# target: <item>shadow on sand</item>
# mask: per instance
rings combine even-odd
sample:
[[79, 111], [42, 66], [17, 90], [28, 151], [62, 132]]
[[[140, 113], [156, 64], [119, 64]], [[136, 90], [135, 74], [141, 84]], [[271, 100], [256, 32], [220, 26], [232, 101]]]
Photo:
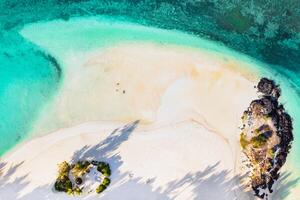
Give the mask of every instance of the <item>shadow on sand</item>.
[[[11, 181], [11, 177], [23, 163], [8, 166], [8, 164], [0, 161], [0, 200], [55, 200], [78, 199], [91, 200], [95, 199], [116, 200], [122, 199], [125, 200], [169, 200], [173, 199], [218, 200], [225, 200], [232, 199], [243, 200], [254, 199], [252, 194], [243, 193], [239, 187], [236, 187], [242, 177], [237, 176], [233, 178], [228, 178], [230, 171], [217, 171], [218, 163], [208, 167], [202, 171], [194, 173], [188, 173], [180, 179], [171, 181], [163, 187], [154, 187], [156, 178], [146, 179], [141, 177], [137, 177], [131, 172], [121, 172], [120, 168], [123, 163], [122, 159], [118, 151], [119, 146], [129, 139], [131, 134], [140, 122], [136, 121], [114, 130], [106, 139], [94, 146], [85, 146], [74, 153], [71, 160], [73, 162], [80, 160], [102, 160], [108, 162], [112, 168], [111, 184], [105, 192], [100, 195], [75, 197], [53, 191], [53, 184], [39, 186], [28, 192], [27, 186], [31, 183], [26, 179], [27, 175], [15, 178]], [[279, 184], [272, 198], [275, 200], [283, 199], [289, 195], [290, 190], [298, 183], [299, 179], [289, 180], [291, 175], [288, 173], [283, 173], [280, 180], [283, 184]], [[189, 191], [190, 196], [182, 196], [184, 191]]]

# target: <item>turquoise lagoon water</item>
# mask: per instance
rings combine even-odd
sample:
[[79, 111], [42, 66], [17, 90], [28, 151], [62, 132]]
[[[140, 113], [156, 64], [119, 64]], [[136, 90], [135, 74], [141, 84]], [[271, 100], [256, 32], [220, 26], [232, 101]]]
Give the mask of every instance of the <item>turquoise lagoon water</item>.
[[[184, 45], [209, 49], [220, 52], [225, 52], [248, 62], [257, 63], [259, 67], [255, 69], [262, 75], [275, 79], [282, 86], [282, 102], [293, 119], [295, 139], [292, 150], [288, 157], [287, 168], [292, 174], [293, 178], [300, 177], [300, 49], [300, 25], [299, 2], [291, 0], [282, 2], [276, 1], [218, 1], [177, 1], [117, 0], [97, 1], [87, 0], [83, 1], [55, 0], [43, 1], [15, 0], [7, 1], [1, 0], [0, 5], [0, 66], [0, 155], [2, 155], [29, 135], [32, 126], [46, 104], [50, 102], [52, 98], [59, 89], [59, 85], [63, 80], [63, 70], [59, 65], [61, 56], [74, 49], [83, 51], [125, 40], [130, 41], [142, 40]], [[25, 36], [33, 37], [50, 48], [44, 49], [23, 38], [20, 32]], [[105, 14], [110, 17], [100, 18], [101, 23], [96, 23], [85, 21], [86, 17]], [[161, 28], [170, 29], [166, 31], [133, 25], [132, 23]], [[70, 20], [71, 17], [84, 17], [81, 22]], [[39, 21], [47, 22], [55, 19], [60, 19], [52, 23], [45, 23], [33, 24]], [[215, 44], [199, 38], [210, 39], [219, 43]], [[242, 56], [235, 52], [240, 52], [248, 56]], [[237, 51], [229, 51], [225, 46]], [[40, 30], [31, 29], [39, 26]], [[178, 31], [182, 31], [190, 34], [185, 34]], [[116, 24], [115, 21], [123, 21]]]
[[[60, 82], [60, 73], [51, 59], [51, 58], [35, 47], [21, 38], [9, 34], [0, 36], [1, 40], [0, 53], [0, 131], [0, 155], [1, 155], [26, 137], [26, 133], [28, 133], [34, 120], [37, 119], [40, 110], [43, 106], [51, 97]], [[13, 43], [14, 40], [18, 40], [18, 45]]]

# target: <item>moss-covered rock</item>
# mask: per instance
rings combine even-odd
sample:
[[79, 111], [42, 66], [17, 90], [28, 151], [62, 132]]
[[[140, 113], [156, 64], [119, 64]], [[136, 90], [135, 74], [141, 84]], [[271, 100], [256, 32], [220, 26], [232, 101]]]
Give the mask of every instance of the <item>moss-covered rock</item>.
[[[99, 193], [103, 192], [110, 184], [111, 180], [110, 182], [109, 175], [110, 177], [111, 173], [110, 167], [108, 163], [95, 161], [90, 162], [88, 161], [79, 161], [76, 163], [71, 165], [65, 161], [60, 164], [59, 163], [58, 177], [54, 185], [55, 190], [60, 192], [64, 192], [71, 195], [79, 195], [82, 193], [82, 189], [77, 186], [83, 184], [83, 178], [82, 180], [83, 175], [90, 172], [90, 168], [94, 166], [95, 167], [97, 167], [97, 171], [102, 174], [104, 178], [103, 179], [102, 183], [96, 188], [96, 192]], [[72, 183], [69, 177], [69, 175], [73, 175], [75, 179], [75, 187]]]
[[97, 169], [98, 171], [102, 173], [105, 177], [109, 177], [111, 175], [111, 171], [109, 165], [106, 163], [101, 162], [101, 163], [98, 164]]
[[63, 176], [65, 177], [59, 177], [56, 181], [54, 186], [56, 191], [63, 192], [69, 192], [67, 191], [72, 190], [73, 185], [68, 176]]
[[245, 151], [246, 148], [249, 143], [249, 142], [246, 138], [246, 137], [245, 133], [241, 133], [240, 138], [240, 144], [243, 150], [244, 149]]
[[102, 182], [102, 184], [106, 186], [107, 187], [110, 183], [110, 179], [106, 177], [105, 177]]
[[103, 192], [106, 188], [106, 186], [102, 184], [101, 184], [97, 187], [96, 192], [97, 194], [98, 192], [98, 194]]

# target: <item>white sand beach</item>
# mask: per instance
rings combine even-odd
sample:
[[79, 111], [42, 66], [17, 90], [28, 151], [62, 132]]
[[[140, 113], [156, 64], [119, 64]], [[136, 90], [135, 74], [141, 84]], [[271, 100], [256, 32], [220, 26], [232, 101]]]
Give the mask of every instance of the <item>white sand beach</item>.
[[[252, 195], [245, 193], [240, 185], [239, 161], [240, 156], [239, 133], [240, 117], [249, 104], [257, 95], [254, 87], [256, 78], [243, 70], [247, 64], [228, 56], [184, 47], [143, 42], [130, 42], [79, 54], [73, 53], [65, 57], [63, 61], [65, 73], [64, 82], [54, 101], [45, 108], [32, 133], [40, 136], [21, 145], [1, 159], [0, 200], [31, 199], [84, 199], [127, 200], [163, 200], [172, 199], [181, 200], [194, 199], [213, 200], [254, 199]], [[103, 160], [109, 163], [112, 169], [112, 184], [100, 195], [93, 194], [81, 197], [72, 197], [53, 191], [53, 184], [57, 175], [57, 164], [65, 160], [67, 161], [92, 158]]]

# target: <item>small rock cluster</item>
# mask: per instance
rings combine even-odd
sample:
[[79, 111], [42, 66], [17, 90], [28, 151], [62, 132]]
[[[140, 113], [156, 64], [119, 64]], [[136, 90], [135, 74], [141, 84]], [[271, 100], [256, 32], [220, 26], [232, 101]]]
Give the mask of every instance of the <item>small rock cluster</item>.
[[[96, 167], [98, 172], [102, 174], [103, 178], [101, 183], [100, 183], [96, 189], [96, 193], [100, 193], [104, 191], [110, 184], [110, 180], [111, 170], [109, 164], [105, 162], [92, 160], [91, 162], [89, 161], [79, 161], [74, 164], [70, 164], [66, 161], [62, 162], [59, 166], [58, 176], [54, 185], [54, 189], [59, 192], [64, 192], [68, 194], [76, 195], [80, 195], [83, 191], [84, 187], [84, 176], [89, 173], [92, 167]], [[73, 184], [70, 178], [71, 177], [74, 179]]]
[[283, 105], [279, 104], [278, 99], [280, 96], [280, 89], [278, 85], [276, 85], [274, 81], [266, 78], [262, 78], [257, 85], [258, 92], [260, 93], [260, 98], [252, 101], [248, 109], [244, 113], [242, 118], [243, 126], [240, 141], [244, 153], [251, 164], [251, 171], [250, 184], [256, 196], [262, 199], [268, 199], [268, 194], [273, 192], [272, 187], [274, 183], [279, 177], [279, 171], [286, 161], [287, 156], [291, 147], [291, 142], [293, 141], [292, 126], [292, 119], [286, 112]]

